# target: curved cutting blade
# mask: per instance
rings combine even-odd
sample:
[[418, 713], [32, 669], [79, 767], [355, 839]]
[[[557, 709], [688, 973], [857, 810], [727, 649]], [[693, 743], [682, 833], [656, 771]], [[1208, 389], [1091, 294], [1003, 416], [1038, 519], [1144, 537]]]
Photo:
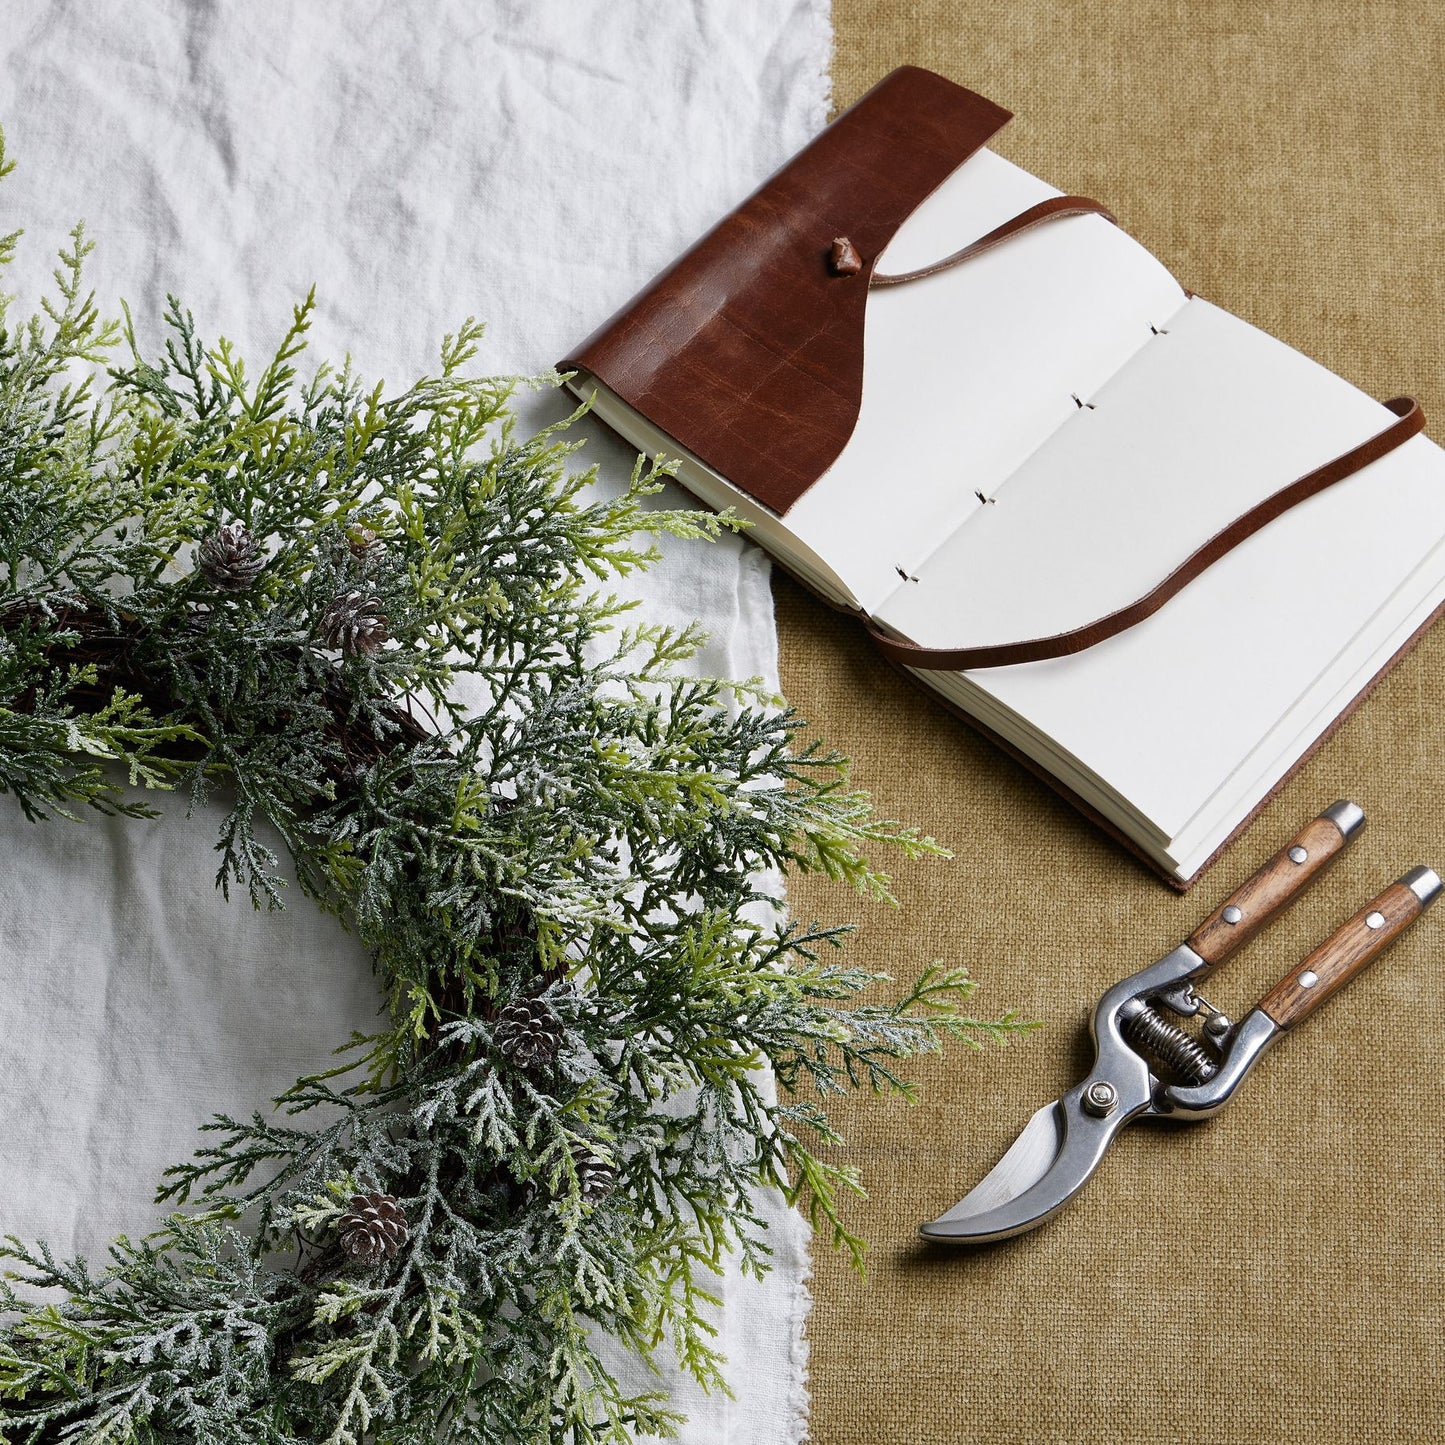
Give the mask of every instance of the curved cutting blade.
[[1084, 1111], [1080, 1105], [1084, 1091], [1099, 1080], [1092, 1078], [1037, 1111], [1003, 1157], [973, 1191], [942, 1216], [919, 1227], [923, 1237], [931, 1241], [968, 1244], [1008, 1238], [1042, 1223], [1062, 1208], [1088, 1182], [1119, 1129], [1149, 1105], [1148, 1092], [1130, 1088], [1131, 1099], [1119, 1097], [1115, 1107], [1104, 1119]]
[[929, 1238], [937, 1226], [982, 1215], [1003, 1206], [1023, 1193], [1043, 1178], [1058, 1156], [1063, 1137], [1060, 1103], [1056, 1099], [1037, 1110], [1011, 1146], [984, 1179], [957, 1204], [934, 1222], [922, 1226], [922, 1233]]

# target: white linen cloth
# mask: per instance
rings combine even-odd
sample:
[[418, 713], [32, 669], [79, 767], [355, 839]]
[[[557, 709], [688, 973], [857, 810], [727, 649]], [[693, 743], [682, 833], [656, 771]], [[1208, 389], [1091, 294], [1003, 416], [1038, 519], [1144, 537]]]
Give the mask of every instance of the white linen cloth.
[[[11, 319], [30, 314], [69, 226], [83, 217], [98, 246], [88, 272], [108, 313], [128, 299], [145, 346], [156, 345], [167, 291], [179, 294], [209, 340], [224, 333], [255, 366], [267, 356], [313, 281], [320, 297], [309, 354], [316, 361], [352, 355], [362, 375], [400, 385], [434, 365], [439, 338], [470, 313], [489, 322], [485, 369], [530, 372], [552, 364], [810, 136], [825, 120], [830, 24], [827, 0], [696, 0], [686, 3], [238, 3], [95, 4], [7, 0], [0, 15], [0, 119], [17, 172], [0, 185], [0, 232], [25, 227], [20, 262], [2, 284], [20, 295]], [[0, 1229], [99, 1261], [112, 1235], [144, 1233], [157, 1218], [151, 1192], [163, 1166], [189, 1156], [212, 1112], [248, 1115], [356, 1030], [374, 1030], [378, 1000], [368, 961], [354, 942], [303, 899], [270, 917], [214, 890], [216, 815], [186, 818], [184, 802], [161, 794], [162, 820], [25, 823], [13, 800], [0, 796]], [[763, 1285], [728, 1275], [720, 1329], [738, 1401], [681, 1390], [689, 1441], [793, 1442], [806, 1432], [807, 1227], [774, 1199], [769, 1205], [776, 1269]], [[712, 639], [697, 668], [723, 676], [777, 678], [767, 566], [758, 550], [732, 540], [674, 547], [638, 586], [653, 618], [703, 621]], [[589, 422], [586, 454], [615, 482], [630, 470], [631, 454]], [[530, 421], [555, 419], [566, 403], [550, 393], [524, 400]]]

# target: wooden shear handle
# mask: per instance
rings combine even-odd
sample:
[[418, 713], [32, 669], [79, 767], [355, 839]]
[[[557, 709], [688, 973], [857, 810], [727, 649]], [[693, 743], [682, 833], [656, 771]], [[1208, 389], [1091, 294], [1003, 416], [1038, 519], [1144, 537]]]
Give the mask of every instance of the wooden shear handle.
[[1339, 800], [1315, 818], [1248, 879], [1196, 929], [1186, 942], [1212, 969], [1255, 935], [1286, 905], [1294, 900], [1334, 859], [1364, 823], [1364, 813], [1356, 804]]
[[1416, 868], [1388, 887], [1379, 896], [1353, 916], [1288, 974], [1261, 1000], [1258, 1007], [1282, 1030], [1304, 1020], [1335, 992], [1357, 975], [1429, 906], [1441, 889], [1441, 878], [1428, 868]]

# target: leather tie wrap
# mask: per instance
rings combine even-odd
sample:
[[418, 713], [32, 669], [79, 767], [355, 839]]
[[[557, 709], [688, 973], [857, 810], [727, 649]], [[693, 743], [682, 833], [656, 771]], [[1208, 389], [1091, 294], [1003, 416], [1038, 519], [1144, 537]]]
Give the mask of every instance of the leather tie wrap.
[[1212, 564], [1287, 511], [1374, 462], [1422, 431], [1426, 420], [1416, 399], [1400, 396], [1383, 403], [1398, 419], [1359, 445], [1316, 468], [1270, 496], [1220, 530], [1145, 596], [1103, 617], [1068, 632], [1017, 642], [952, 649], [928, 648], [892, 638], [865, 620], [870, 635], [887, 658], [906, 667], [925, 670], [962, 671], [1027, 663], [1075, 654], [1122, 632], [1153, 615]]
[[953, 268], [1000, 244], [1018, 234], [1053, 220], [1073, 216], [1095, 214], [1117, 225], [1116, 217], [1101, 203], [1086, 197], [1069, 195], [1053, 197], [1026, 209], [956, 252], [926, 266], [908, 272], [892, 274], [873, 273], [869, 281], [869, 289], [907, 283]]

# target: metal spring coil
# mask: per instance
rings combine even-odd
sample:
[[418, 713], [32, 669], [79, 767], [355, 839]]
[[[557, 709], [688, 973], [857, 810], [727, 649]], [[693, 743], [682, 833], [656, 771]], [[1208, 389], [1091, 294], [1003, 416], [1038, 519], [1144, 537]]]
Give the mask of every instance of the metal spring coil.
[[1197, 1085], [1208, 1081], [1218, 1071], [1218, 1065], [1189, 1033], [1167, 1021], [1151, 1008], [1147, 1006], [1121, 1021], [1122, 1032], [1129, 1041], [1141, 1050], [1152, 1055], [1190, 1084]]

